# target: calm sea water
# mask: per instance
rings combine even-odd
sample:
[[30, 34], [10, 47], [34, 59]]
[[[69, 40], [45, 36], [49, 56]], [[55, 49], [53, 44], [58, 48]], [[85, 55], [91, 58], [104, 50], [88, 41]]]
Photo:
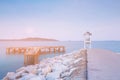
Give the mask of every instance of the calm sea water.
[[[25, 65], [24, 64], [23, 65], [24, 59], [23, 55], [6, 55], [6, 47], [19, 47], [34, 46], [57, 46], [62, 45], [66, 47], [66, 53], [69, 53], [73, 51], [77, 50], [81, 48], [83, 48], [83, 42], [81, 41], [70, 41], [66, 42], [68, 41], [60, 42], [32, 42], [16, 41], [13, 42], [9, 41], [4, 41], [0, 42], [0, 80], [4, 77], [7, 73], [8, 72], [14, 71], [15, 73], [15, 70]], [[120, 41], [96, 41], [92, 42], [92, 48], [98, 48], [107, 49], [117, 53], [120, 53]], [[40, 56], [40, 60], [43, 59], [47, 58], [48, 57], [53, 57], [59, 54], [48, 54], [46, 55], [42, 55]]]

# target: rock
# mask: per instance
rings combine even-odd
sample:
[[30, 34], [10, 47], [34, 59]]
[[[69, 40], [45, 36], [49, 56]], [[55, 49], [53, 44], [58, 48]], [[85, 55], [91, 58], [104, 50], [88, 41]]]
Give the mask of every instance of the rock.
[[70, 70], [69, 74], [70, 76], [73, 72], [74, 71], [78, 68], [73, 68], [71, 69]]
[[52, 70], [53, 72], [58, 71], [61, 73], [64, 71], [68, 69], [69, 68], [61, 63], [56, 63], [52, 66]]
[[35, 76], [35, 77], [28, 79], [31, 80], [46, 80], [44, 76]]
[[4, 80], [8, 80], [10, 79], [6, 76], [2, 79]]
[[39, 68], [43, 68], [47, 66], [47, 64], [46, 63], [41, 61], [39, 65]]
[[60, 78], [60, 73], [56, 71], [57, 72], [48, 73], [48, 75], [46, 75], [46, 80], [56, 80]]
[[28, 75], [28, 73], [22, 73], [21, 75], [22, 77]]
[[40, 68], [36, 71], [38, 71], [38, 75], [42, 75], [42, 69]]
[[73, 80], [69, 77], [64, 77], [63, 80]]
[[22, 70], [18, 72], [15, 74], [16, 79], [18, 79], [22, 77], [23, 75], [21, 74], [25, 73], [25, 70]]
[[82, 58], [80, 58], [76, 60], [75, 59], [74, 64], [75, 64], [82, 60]]
[[24, 68], [26, 67], [22, 67], [18, 69], [15, 71], [18, 72], [26, 69]]
[[46, 76], [46, 75], [52, 71], [52, 69], [49, 65], [47, 66], [46, 67], [42, 69], [42, 74]]
[[15, 80], [15, 73], [13, 72], [8, 72], [6, 78], [5, 76], [3, 80]]
[[74, 60], [70, 58], [63, 58], [63, 60], [62, 64], [66, 65], [67, 66], [68, 65], [69, 66]]
[[72, 72], [76, 70], [76, 68], [72, 68], [74, 69], [71, 69], [67, 71], [61, 73], [60, 75], [62, 78], [71, 76]]
[[27, 66], [25, 69], [26, 72], [36, 74], [36, 69], [37, 71], [36, 66], [30, 65], [32, 66]]
[[23, 78], [17, 79], [20, 80], [28, 80], [34, 77], [36, 77], [36, 75], [30, 73], [30, 74], [27, 75], [22, 77]]
[[38, 74], [38, 70], [36, 69], [34, 69], [30, 72], [33, 74], [37, 75]]

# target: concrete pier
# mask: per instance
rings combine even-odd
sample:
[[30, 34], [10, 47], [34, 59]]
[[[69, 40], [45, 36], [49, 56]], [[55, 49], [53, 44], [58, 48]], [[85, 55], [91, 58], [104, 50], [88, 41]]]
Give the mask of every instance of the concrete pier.
[[99, 49], [89, 49], [87, 55], [88, 53], [88, 80], [120, 80], [120, 54], [115, 53], [107, 50]]

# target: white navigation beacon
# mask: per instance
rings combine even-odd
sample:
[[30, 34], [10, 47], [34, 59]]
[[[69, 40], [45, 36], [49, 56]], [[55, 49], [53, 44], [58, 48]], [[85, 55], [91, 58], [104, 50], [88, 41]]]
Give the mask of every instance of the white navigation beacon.
[[88, 32], [84, 33], [84, 48], [86, 49], [91, 48], [91, 39], [92, 33]]

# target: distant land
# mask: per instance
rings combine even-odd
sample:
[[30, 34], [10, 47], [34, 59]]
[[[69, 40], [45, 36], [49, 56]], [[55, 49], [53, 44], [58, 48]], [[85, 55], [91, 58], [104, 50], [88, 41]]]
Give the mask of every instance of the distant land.
[[59, 41], [55, 39], [42, 38], [35, 38], [29, 37], [29, 38], [17, 39], [0, 39], [0, 41]]

